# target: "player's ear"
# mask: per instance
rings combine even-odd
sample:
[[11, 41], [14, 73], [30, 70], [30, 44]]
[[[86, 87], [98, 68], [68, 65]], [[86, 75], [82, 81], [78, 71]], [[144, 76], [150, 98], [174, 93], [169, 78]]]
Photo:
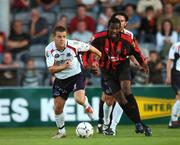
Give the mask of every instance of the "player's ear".
[[128, 24], [128, 22], [126, 22], [125, 27], [126, 28]]

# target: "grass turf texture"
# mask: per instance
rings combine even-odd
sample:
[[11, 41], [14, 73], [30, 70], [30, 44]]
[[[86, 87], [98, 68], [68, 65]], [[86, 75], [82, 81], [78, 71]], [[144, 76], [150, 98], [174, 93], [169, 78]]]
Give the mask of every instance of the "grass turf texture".
[[67, 137], [62, 139], [56, 140], [51, 139], [51, 137], [57, 132], [56, 128], [49, 128], [51, 127], [43, 128], [0, 128], [0, 145], [119, 145], [172, 145], [180, 145], [180, 129], [169, 129], [168, 130], [167, 125], [151, 125], [153, 132], [153, 136], [151, 137], [145, 137], [144, 134], [136, 134], [134, 130], [134, 126], [130, 125], [120, 125], [117, 130], [118, 132], [116, 136], [105, 136], [101, 134], [97, 134], [95, 130], [97, 130], [95, 126], [94, 129], [95, 133], [94, 133], [93, 137], [85, 139], [77, 137], [75, 134], [75, 127], [66, 127], [67, 135]]

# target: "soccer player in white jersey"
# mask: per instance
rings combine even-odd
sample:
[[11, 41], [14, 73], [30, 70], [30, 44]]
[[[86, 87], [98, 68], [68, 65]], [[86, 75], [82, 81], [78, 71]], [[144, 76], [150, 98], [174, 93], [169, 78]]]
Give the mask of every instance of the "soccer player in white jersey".
[[168, 57], [166, 70], [167, 72], [166, 83], [171, 85], [176, 94], [176, 100], [172, 108], [171, 117], [169, 124], [169, 128], [180, 128], [180, 121], [179, 123], [178, 118], [180, 111], [180, 42], [176, 42], [178, 43], [173, 44], [170, 49], [169, 52], [169, 57]]
[[50, 43], [49, 43], [45, 49], [45, 53], [46, 61], [48, 69], [51, 73], [55, 75], [55, 80], [53, 85], [52, 94], [54, 98], [54, 107], [55, 119], [58, 130], [57, 134], [52, 137], [55, 139], [62, 138], [66, 136], [65, 124], [63, 110], [65, 103], [68, 98], [70, 92], [74, 92], [74, 98], [77, 103], [83, 106], [90, 119], [93, 119], [93, 112], [92, 108], [89, 103], [87, 98], [85, 95], [85, 79], [81, 69], [81, 65], [79, 60], [78, 59], [78, 52], [89, 51], [95, 53], [97, 57], [97, 59], [101, 57], [101, 52], [94, 47], [89, 44], [78, 41], [72, 40], [70, 40], [66, 38], [67, 34], [66, 29], [63, 27], [59, 26], [54, 29], [53, 33], [54, 39], [55, 40]]

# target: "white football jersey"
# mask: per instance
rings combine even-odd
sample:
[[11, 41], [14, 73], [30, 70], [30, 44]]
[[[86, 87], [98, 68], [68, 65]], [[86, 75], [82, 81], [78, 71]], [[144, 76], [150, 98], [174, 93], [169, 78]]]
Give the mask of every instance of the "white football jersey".
[[123, 33], [129, 36], [133, 39], [134, 36], [132, 32], [126, 29], [123, 29]]
[[[174, 43], [170, 49], [169, 52], [169, 59], [170, 59], [174, 60], [175, 58], [175, 53], [179, 54], [179, 57], [180, 55], [180, 42], [176, 42], [178, 43]], [[176, 70], [179, 71], [180, 71], [180, 57], [177, 59], [176, 66]]]
[[66, 69], [59, 72], [55, 73], [55, 77], [59, 79], [65, 79], [69, 77], [73, 76], [80, 73], [81, 71], [81, 65], [77, 57], [78, 52], [88, 51], [90, 47], [90, 45], [86, 43], [74, 40], [68, 40], [67, 38], [65, 49], [62, 51], [60, 51], [56, 48], [55, 43], [54, 41], [53, 41], [47, 45], [47, 46], [45, 49], [45, 54], [47, 67], [50, 67], [54, 65], [54, 64], [58, 65], [62, 65], [64, 63], [68, 60], [70, 60], [72, 64], [71, 65], [70, 67]]

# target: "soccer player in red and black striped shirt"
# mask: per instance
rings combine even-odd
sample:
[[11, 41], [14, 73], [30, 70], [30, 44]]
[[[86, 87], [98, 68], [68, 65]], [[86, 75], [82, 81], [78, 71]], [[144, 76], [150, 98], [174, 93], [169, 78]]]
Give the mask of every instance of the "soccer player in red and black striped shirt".
[[[115, 18], [114, 18], [109, 21], [108, 28], [108, 30], [97, 34], [92, 42], [92, 45], [99, 49], [102, 53], [102, 56], [100, 60], [100, 65], [101, 71], [104, 81], [102, 87], [106, 97], [105, 96], [105, 101], [108, 106], [112, 105], [114, 100], [113, 97], [115, 97], [118, 102], [121, 106], [130, 119], [137, 124], [140, 125], [141, 128], [138, 127], [138, 132], [144, 132], [143, 126], [142, 126], [138, 108], [134, 108], [134, 103], [137, 103], [133, 101], [132, 101], [125, 97], [121, 90], [121, 88], [120, 84], [122, 80], [129, 80], [131, 79], [130, 70], [129, 56], [133, 55], [145, 71], [148, 72], [148, 68], [146, 63], [145, 62], [144, 58], [139, 50], [135, 46], [133, 39], [127, 35], [124, 34], [120, 32], [121, 24], [119, 20]], [[103, 122], [108, 126], [107, 122]]]

